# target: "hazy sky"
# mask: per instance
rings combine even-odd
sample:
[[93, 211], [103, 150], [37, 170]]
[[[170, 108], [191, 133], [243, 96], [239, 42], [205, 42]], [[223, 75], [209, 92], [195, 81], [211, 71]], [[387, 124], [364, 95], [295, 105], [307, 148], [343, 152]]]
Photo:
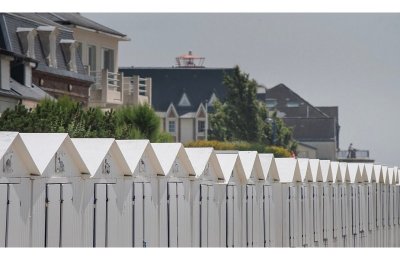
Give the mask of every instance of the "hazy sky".
[[84, 13], [85, 16], [128, 35], [130, 42], [121, 42], [119, 50], [119, 66], [173, 66], [176, 56], [191, 50], [196, 54], [206, 57], [205, 67], [231, 67], [237, 64], [254, 79], [269, 88], [282, 82], [312, 104], [318, 106], [339, 106], [340, 142], [340, 149], [346, 149], [351, 141], [356, 149], [370, 149], [370, 157], [383, 164], [391, 166], [400, 164], [400, 144], [399, 140], [400, 124], [398, 117], [400, 94], [400, 14], [187, 14], [147, 14], [141, 13], [119, 14], [106, 14]]

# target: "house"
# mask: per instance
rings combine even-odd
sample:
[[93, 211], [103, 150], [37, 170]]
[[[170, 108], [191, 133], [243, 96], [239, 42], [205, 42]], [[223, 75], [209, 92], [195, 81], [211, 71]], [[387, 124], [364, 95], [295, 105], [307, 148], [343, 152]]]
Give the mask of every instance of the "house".
[[32, 70], [35, 69], [38, 63], [36, 60], [29, 57], [5, 50], [0, 48], [0, 115], [8, 108], [13, 109], [17, 104], [21, 104], [28, 108], [32, 108], [36, 106], [39, 101], [45, 98], [51, 99], [52, 97], [38, 87], [32, 84]]
[[89, 106], [95, 107], [108, 108], [117, 107], [121, 105], [127, 105], [148, 103], [151, 104], [151, 78], [143, 78], [136, 74], [126, 77], [121, 73], [118, 72], [118, 47], [120, 42], [131, 41], [126, 35], [89, 19], [78, 13], [39, 13], [40, 16], [70, 29], [73, 33], [74, 38], [77, 44], [78, 55], [81, 59], [86, 72], [93, 77], [95, 81], [90, 90]]
[[286, 125], [293, 128], [293, 137], [299, 142], [298, 151], [298, 157], [317, 158], [331, 160], [336, 160], [339, 147], [339, 133], [340, 127], [338, 121], [338, 107], [318, 107], [314, 106], [282, 83], [272, 88], [258, 91], [258, 98], [264, 101], [270, 112], [276, 111], [278, 117], [282, 118]]
[[37, 61], [32, 71], [32, 64], [20, 63], [18, 59], [11, 62], [11, 78], [22, 84], [31, 86], [30, 81], [34, 87], [38, 87], [43, 90], [49, 95], [55, 98], [63, 96], [68, 96], [84, 105], [88, 103], [89, 95], [89, 88], [93, 82], [92, 78], [86, 73], [81, 60], [77, 52], [76, 44], [72, 30], [36, 14], [22, 13], [0, 13], [0, 48], [17, 55], [22, 56]]
[[207, 120], [207, 113], [211, 110], [214, 101], [225, 98], [227, 89], [223, 84], [224, 75], [228, 75], [233, 72], [233, 68], [209, 68], [202, 66], [204, 58], [195, 56], [191, 53], [177, 57], [177, 66], [173, 67], [123, 67], [118, 70], [126, 76], [139, 75], [146, 78], [151, 78], [152, 82], [152, 105], [156, 112], [162, 119], [162, 124], [161, 129], [173, 135], [174, 141], [184, 143], [195, 140], [201, 140], [206, 139]]

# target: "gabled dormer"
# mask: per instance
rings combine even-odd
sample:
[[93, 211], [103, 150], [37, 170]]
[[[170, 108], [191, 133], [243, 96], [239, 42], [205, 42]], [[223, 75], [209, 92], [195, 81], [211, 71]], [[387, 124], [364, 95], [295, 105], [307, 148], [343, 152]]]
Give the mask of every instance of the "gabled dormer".
[[76, 53], [77, 43], [75, 40], [67, 39], [61, 39], [60, 43], [63, 54], [67, 64], [67, 69], [70, 71], [77, 72], [76, 57]]
[[188, 97], [186, 93], [184, 92], [182, 95], [180, 100], [178, 104], [179, 107], [189, 107], [191, 106], [191, 102], [190, 102]]
[[57, 27], [53, 26], [40, 26], [35, 30], [37, 30], [42, 49], [46, 62], [49, 67], [52, 67], [57, 68], [56, 48], [57, 46], [57, 38], [59, 31]]
[[21, 47], [23, 54], [27, 56], [34, 59], [35, 57], [35, 38], [37, 34], [37, 33], [36, 29], [32, 28], [30, 28], [18, 27], [16, 31]]

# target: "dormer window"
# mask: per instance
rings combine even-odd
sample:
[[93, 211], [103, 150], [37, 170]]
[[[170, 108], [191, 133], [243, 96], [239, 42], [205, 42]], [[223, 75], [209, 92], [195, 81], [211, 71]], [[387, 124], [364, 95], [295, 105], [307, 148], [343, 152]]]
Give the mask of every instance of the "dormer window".
[[267, 108], [272, 108], [276, 106], [277, 106], [278, 103], [277, 100], [278, 99], [268, 98], [266, 99], [265, 100], [265, 101]]
[[183, 94], [178, 104], [178, 106], [182, 107], [186, 107], [191, 106], [191, 104], [186, 94], [187, 93], [183, 93]]
[[22, 52], [27, 56], [31, 58], [35, 58], [35, 45], [34, 45], [36, 34], [37, 36], [37, 31], [33, 28], [26, 28], [18, 27], [16, 32], [17, 32], [18, 37], [22, 48]]
[[208, 106], [213, 106], [214, 101], [215, 102], [219, 100], [218, 99], [215, 93], [212, 93], [212, 94], [208, 103]]
[[57, 27], [51, 26], [40, 26], [35, 30], [37, 30], [44, 54], [47, 63], [49, 67], [57, 67], [56, 50], [56, 42], [58, 31]]
[[77, 71], [76, 62], [76, 51], [77, 43], [75, 40], [63, 39], [60, 42], [61, 47], [65, 58], [67, 63], [68, 70], [76, 72]]

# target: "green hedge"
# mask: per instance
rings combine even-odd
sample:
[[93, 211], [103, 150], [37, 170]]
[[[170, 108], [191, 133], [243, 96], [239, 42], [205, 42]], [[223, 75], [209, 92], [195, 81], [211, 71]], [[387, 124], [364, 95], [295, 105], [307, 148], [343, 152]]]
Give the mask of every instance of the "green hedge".
[[273, 153], [275, 157], [279, 158], [280, 157], [290, 157], [292, 156], [290, 151], [282, 147], [272, 146], [266, 146], [262, 144], [257, 144], [245, 142], [241, 141], [242, 142], [224, 142], [212, 140], [207, 141], [203, 140], [198, 140], [200, 141], [195, 141], [185, 144], [186, 147], [212, 147], [216, 150], [228, 150], [251, 151], [257, 151], [260, 153]]

